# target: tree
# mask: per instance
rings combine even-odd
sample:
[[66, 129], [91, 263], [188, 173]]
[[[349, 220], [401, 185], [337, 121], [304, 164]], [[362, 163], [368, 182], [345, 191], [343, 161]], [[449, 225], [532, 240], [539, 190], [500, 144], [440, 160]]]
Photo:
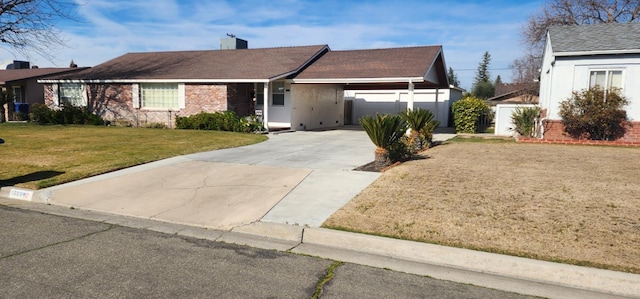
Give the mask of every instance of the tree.
[[528, 47], [528, 52], [521, 58], [516, 59], [512, 64], [514, 83], [530, 83], [539, 78], [539, 73], [546, 34], [549, 27], [555, 25], [579, 25], [609, 23], [640, 22], [640, 1], [636, 0], [549, 0], [540, 10], [532, 14], [522, 29], [521, 35], [523, 43]]
[[491, 82], [489, 68], [491, 57], [488, 51], [483, 54], [482, 60], [480, 63], [476, 72], [476, 75], [474, 79], [474, 84], [472, 90], [472, 95], [483, 100], [488, 98], [494, 96], [495, 92], [495, 88], [493, 82]]
[[585, 25], [590, 24], [613, 23], [635, 22], [640, 21], [640, 1], [636, 0], [550, 0], [543, 6], [541, 10], [532, 15], [525, 26], [522, 34], [525, 41], [531, 48], [543, 49], [546, 32], [549, 27], [553, 25]]
[[528, 53], [528, 54], [520, 58], [514, 60], [510, 66], [512, 70], [513, 83], [533, 83], [539, 81], [541, 61], [541, 57]]
[[494, 86], [498, 86], [496, 85], [501, 84], [503, 83], [500, 75], [499, 74], [496, 78], [495, 83], [494, 81]]
[[52, 47], [59, 46], [64, 44], [64, 40], [59, 32], [54, 25], [58, 20], [69, 19], [73, 20], [72, 12], [76, 4], [69, 2], [58, 0], [2, 0], [0, 3], [0, 42], [12, 48], [19, 53], [28, 57], [30, 52], [32, 51], [49, 60], [53, 60], [53, 56], [50, 51]]
[[448, 76], [448, 80], [451, 86], [452, 85], [458, 87], [460, 86], [460, 82], [458, 77], [457, 75], [451, 67], [449, 67], [447, 75]]

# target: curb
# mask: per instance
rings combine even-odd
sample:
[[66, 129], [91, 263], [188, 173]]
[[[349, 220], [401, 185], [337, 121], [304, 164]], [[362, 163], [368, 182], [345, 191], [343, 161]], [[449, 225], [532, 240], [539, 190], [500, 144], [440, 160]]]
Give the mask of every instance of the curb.
[[[601, 293], [595, 296], [600, 298], [607, 294], [621, 296], [640, 297], [640, 275], [635, 274], [556, 263], [458, 248], [375, 236], [320, 228], [304, 228], [303, 244], [309, 244], [354, 251], [376, 256], [384, 256], [407, 261], [472, 272], [512, 278], [545, 284], [555, 285], [563, 288], [576, 289]], [[532, 295], [551, 296], [547, 292], [541, 293], [536, 292]], [[584, 298], [584, 294], [577, 297]]]
[[321, 228], [315, 228], [259, 221], [250, 224], [235, 227], [229, 231], [211, 229], [161, 221], [65, 207], [0, 197], [0, 204], [15, 208], [31, 210], [54, 215], [76, 218], [188, 237], [288, 252], [365, 265], [474, 285], [518, 293], [551, 298], [640, 298], [640, 275], [543, 261], [431, 244]]

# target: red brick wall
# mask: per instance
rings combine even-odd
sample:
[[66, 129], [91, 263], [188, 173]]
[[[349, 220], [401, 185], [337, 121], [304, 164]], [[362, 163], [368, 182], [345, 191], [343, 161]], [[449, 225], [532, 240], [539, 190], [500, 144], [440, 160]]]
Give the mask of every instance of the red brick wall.
[[532, 138], [519, 138], [517, 142], [530, 143], [548, 143], [571, 144], [605, 145], [620, 146], [635, 146], [640, 147], [640, 122], [630, 122], [626, 128], [626, 133], [624, 137], [614, 141], [589, 140], [587, 139], [576, 139], [572, 138], [565, 133], [562, 121], [556, 120], [546, 120], [544, 126], [544, 139]]
[[185, 84], [185, 109], [182, 109], [179, 113], [180, 116], [187, 116], [203, 112], [210, 112], [225, 111], [228, 109], [227, 100], [227, 85], [221, 84], [211, 84], [207, 85], [195, 84]]
[[[155, 123], [161, 123], [174, 128], [176, 116], [188, 116], [202, 112], [211, 112], [224, 111], [228, 110], [227, 85], [223, 84], [185, 84], [185, 108], [178, 111], [152, 110], [143, 108], [137, 109], [133, 107], [132, 84], [89, 84], [87, 88], [89, 109], [107, 120], [119, 125], [142, 126]], [[53, 100], [53, 90], [51, 84], [46, 84], [44, 88], [45, 98], [45, 104], [53, 109], [58, 109]], [[238, 96], [236, 101], [245, 98]]]

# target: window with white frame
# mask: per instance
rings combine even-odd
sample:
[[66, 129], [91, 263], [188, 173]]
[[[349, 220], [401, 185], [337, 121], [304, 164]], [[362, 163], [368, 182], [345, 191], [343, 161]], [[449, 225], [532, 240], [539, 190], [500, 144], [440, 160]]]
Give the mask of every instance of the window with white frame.
[[59, 85], [59, 94], [60, 104], [65, 105], [69, 105], [78, 107], [87, 106], [86, 98], [84, 94], [85, 89], [83, 84], [75, 83], [67, 83]]
[[283, 80], [278, 82], [273, 82], [272, 85], [272, 105], [275, 106], [284, 106], [285, 104], [285, 89]]
[[589, 86], [592, 87], [598, 86], [606, 90], [610, 90], [612, 88], [623, 89], [623, 70], [594, 70], [590, 72], [590, 79]]
[[178, 84], [166, 83], [146, 83], [144, 84], [140, 84], [140, 91], [141, 107], [146, 108], [173, 109], [179, 109], [179, 93]]

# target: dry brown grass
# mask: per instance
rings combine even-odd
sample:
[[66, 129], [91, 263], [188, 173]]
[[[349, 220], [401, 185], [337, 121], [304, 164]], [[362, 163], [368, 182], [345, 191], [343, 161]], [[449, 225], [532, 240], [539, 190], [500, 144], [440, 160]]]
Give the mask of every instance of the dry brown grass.
[[627, 148], [523, 144], [451, 143], [435, 147], [423, 153], [428, 159], [409, 161], [387, 171], [375, 182], [327, 220], [323, 226], [341, 229], [454, 246], [630, 272], [640, 273], [640, 150]]

